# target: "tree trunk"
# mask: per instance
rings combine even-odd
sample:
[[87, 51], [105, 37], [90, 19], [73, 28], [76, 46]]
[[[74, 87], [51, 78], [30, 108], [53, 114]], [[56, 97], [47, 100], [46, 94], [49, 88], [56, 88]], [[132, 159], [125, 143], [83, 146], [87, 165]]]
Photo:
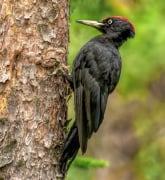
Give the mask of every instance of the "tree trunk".
[[64, 128], [67, 116], [67, 112], [66, 99], [68, 91], [68, 85], [64, 78], [57, 74], [65, 69], [68, 43], [68, 0], [54, 0], [50, 1], [44, 0], [25, 0], [21, 1], [17, 0], [0, 0], [0, 180], [41, 180], [58, 179], [58, 162], [65, 133]]

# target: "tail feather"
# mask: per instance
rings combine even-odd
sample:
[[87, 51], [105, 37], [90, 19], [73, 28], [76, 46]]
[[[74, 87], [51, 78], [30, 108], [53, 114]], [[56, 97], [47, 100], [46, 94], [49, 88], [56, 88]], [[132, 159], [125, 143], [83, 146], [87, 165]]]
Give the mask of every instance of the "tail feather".
[[65, 173], [69, 168], [72, 162], [75, 158], [77, 154], [80, 147], [80, 145], [78, 135], [78, 131], [77, 127], [74, 123], [71, 129], [65, 142], [65, 143], [64, 147], [63, 152], [60, 159], [60, 165], [59, 165], [61, 173], [65, 174]]

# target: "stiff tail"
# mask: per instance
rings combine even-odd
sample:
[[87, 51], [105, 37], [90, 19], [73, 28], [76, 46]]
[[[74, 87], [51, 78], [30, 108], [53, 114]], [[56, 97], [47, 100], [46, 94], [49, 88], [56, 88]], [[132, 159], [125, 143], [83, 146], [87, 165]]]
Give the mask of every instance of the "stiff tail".
[[80, 147], [80, 145], [78, 135], [78, 131], [77, 127], [74, 123], [71, 129], [65, 142], [65, 143], [64, 147], [63, 152], [60, 159], [59, 165], [61, 173], [65, 174], [65, 173], [69, 168], [72, 162], [75, 158], [77, 154]]

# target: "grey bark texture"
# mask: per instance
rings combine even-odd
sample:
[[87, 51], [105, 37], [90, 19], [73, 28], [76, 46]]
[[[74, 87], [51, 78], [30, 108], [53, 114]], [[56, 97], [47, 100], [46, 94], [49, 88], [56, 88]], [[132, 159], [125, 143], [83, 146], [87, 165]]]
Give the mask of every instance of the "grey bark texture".
[[67, 71], [66, 68], [68, 41], [68, 26], [69, 6], [67, 0], [0, 0], [0, 180], [51, 180], [61, 179], [58, 170], [58, 162], [62, 147], [62, 143], [65, 135], [65, 124], [67, 117], [67, 106], [66, 104], [68, 92], [68, 84], [64, 78], [58, 74], [63, 71]]

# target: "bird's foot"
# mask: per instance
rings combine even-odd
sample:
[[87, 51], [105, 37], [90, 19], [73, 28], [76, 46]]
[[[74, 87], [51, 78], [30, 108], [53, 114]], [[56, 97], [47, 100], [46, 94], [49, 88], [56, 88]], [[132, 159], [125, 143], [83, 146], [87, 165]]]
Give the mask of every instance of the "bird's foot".
[[60, 61], [56, 59], [52, 58], [54, 62], [54, 70], [50, 75], [56, 76], [60, 76], [65, 78], [69, 83], [72, 90], [73, 90], [73, 82], [71, 74], [67, 73], [69, 72], [69, 67], [70, 66], [66, 65]]
[[54, 66], [54, 70], [52, 74], [53, 75], [57, 76], [65, 74], [68, 74], [69, 68], [70, 67], [66, 65], [60, 61], [56, 59], [54, 59], [54, 63], [55, 61]]

